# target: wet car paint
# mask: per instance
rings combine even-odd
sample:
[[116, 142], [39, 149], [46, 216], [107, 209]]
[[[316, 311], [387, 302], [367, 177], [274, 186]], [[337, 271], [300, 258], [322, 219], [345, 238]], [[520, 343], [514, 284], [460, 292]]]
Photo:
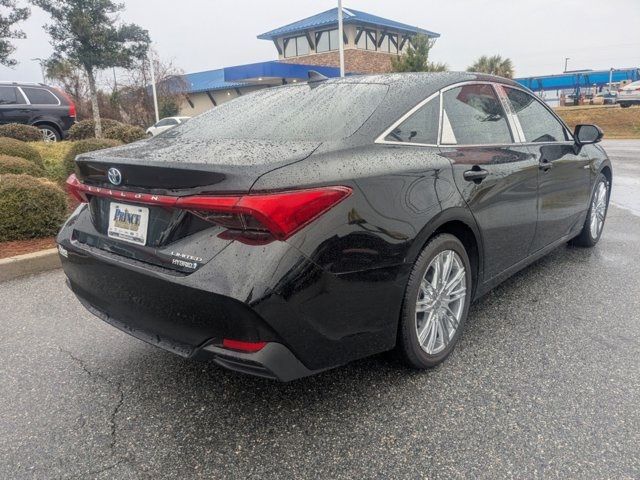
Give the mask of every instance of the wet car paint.
[[[123, 245], [117, 250], [101, 247], [95, 251], [79, 240], [74, 228], [98, 237], [104, 233], [73, 217], [62, 230], [57, 241], [70, 252], [62, 262], [75, 292], [93, 298], [107, 316], [125, 319], [132, 335], [192, 357], [206, 344], [219, 341], [225, 335], [283, 343], [310, 370], [323, 369], [389, 349], [395, 345], [398, 320], [408, 274], [417, 255], [434, 232], [455, 228], [471, 252], [476, 298], [519, 269], [569, 238], [587, 211], [587, 197], [572, 201], [571, 209], [559, 207], [562, 229], [540, 248], [534, 248], [539, 210], [537, 195], [539, 169], [536, 149], [515, 144], [504, 148], [469, 148], [402, 146], [374, 144], [372, 140], [419, 101], [453, 82], [474, 80], [508, 82], [492, 77], [465, 73], [430, 76], [419, 75], [367, 77], [367, 81], [387, 82], [390, 87], [384, 102], [356, 132], [346, 139], [301, 145], [227, 141], [179, 144], [180, 126], [172, 130], [174, 137], [163, 136], [134, 145], [79, 157], [79, 173], [90, 164], [97, 176], [83, 178], [97, 185], [107, 185], [103, 167], [114, 164], [134, 168], [165, 165], [191, 172], [205, 171], [217, 176], [214, 183], [178, 189], [179, 195], [205, 192], [274, 191], [339, 184], [351, 188], [354, 194], [284, 242], [274, 240], [257, 246], [221, 237], [219, 227], [211, 227], [198, 238], [185, 237], [183, 253], [205, 259], [197, 271], [189, 274], [151, 265], [142, 250]], [[557, 169], [561, 174], [545, 189], [562, 194], [562, 182], [572, 181], [573, 193], [589, 189], [585, 175], [592, 180], [608, 161], [600, 147], [584, 147], [591, 169], [582, 169], [576, 181], [574, 167]], [[100, 300], [100, 292], [120, 282], [130, 285], [131, 297], [124, 302], [128, 310]], [[130, 271], [160, 280], [138, 297], [126, 277]], [[229, 298], [236, 302], [243, 318], [260, 320], [235, 324], [217, 313]], [[464, 180], [461, 175], [476, 164], [493, 174], [480, 184]], [[218, 306], [193, 311], [189, 302], [198, 302], [202, 291], [220, 299]], [[151, 191], [160, 194], [177, 192], [166, 181]], [[580, 155], [574, 144], [557, 159]], [[155, 298], [162, 299], [163, 309], [145, 308]], [[162, 256], [164, 245], [158, 245], [146, 253]], [[140, 184], [125, 184], [130, 191], [143, 190]], [[159, 330], [152, 319], [164, 326]], [[146, 315], [135, 315], [141, 308]]]

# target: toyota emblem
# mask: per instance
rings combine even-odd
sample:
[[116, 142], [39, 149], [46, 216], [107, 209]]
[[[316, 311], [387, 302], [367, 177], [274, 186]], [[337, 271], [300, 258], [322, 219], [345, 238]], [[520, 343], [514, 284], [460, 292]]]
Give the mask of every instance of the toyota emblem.
[[120, 185], [122, 181], [122, 175], [120, 171], [116, 168], [111, 167], [113, 168], [109, 168], [108, 173], [107, 171], [108, 180], [114, 185]]

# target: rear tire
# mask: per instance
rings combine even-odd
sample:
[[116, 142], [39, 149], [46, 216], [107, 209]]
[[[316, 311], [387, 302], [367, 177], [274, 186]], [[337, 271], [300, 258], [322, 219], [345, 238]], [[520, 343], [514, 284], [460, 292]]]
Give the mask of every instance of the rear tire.
[[47, 143], [61, 141], [61, 135], [56, 128], [48, 125], [36, 125], [40, 130], [43, 136], [43, 141]]
[[443, 362], [453, 350], [460, 336], [466, 320], [471, 299], [472, 285], [471, 265], [466, 251], [463, 245], [455, 236], [448, 234], [439, 234], [430, 240], [418, 257], [410, 274], [405, 293], [400, 319], [398, 349], [407, 364], [416, 369], [432, 368]]
[[629, 103], [619, 103], [620, 107], [623, 108], [628, 108], [632, 105]]
[[597, 177], [594, 190], [590, 201], [590, 205], [582, 230], [579, 235], [570, 242], [574, 245], [584, 247], [592, 247], [597, 244], [601, 236], [603, 230], [609, 203], [610, 191], [610, 184], [607, 178], [601, 172]]

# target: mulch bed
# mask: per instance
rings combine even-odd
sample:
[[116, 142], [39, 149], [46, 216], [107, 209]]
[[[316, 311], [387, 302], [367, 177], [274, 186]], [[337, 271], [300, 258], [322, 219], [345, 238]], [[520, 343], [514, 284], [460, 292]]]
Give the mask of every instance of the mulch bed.
[[55, 237], [49, 237], [45, 238], [31, 239], [19, 241], [0, 242], [0, 259], [39, 251], [55, 247]]

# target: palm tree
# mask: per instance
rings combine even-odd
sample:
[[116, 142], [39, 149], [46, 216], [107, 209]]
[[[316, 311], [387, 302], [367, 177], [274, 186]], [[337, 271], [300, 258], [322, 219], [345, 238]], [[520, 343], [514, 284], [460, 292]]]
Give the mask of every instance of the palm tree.
[[488, 56], [483, 55], [473, 64], [466, 71], [483, 73], [496, 75], [508, 78], [513, 78], [514, 72], [514, 68], [511, 59], [507, 58], [503, 58], [499, 55]]

